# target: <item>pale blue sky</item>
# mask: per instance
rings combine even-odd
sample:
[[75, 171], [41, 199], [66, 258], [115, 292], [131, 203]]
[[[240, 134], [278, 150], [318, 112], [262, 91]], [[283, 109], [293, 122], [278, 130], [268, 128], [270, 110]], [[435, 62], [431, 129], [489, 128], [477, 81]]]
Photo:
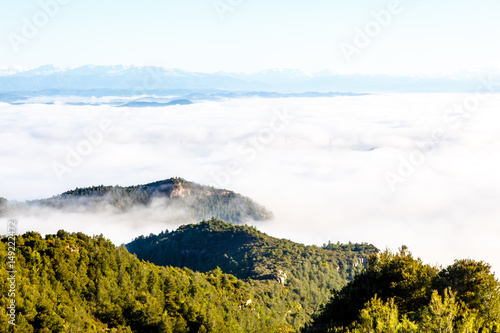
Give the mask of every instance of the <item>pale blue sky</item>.
[[342, 73], [380, 73], [396, 75], [435, 75], [491, 69], [498, 70], [500, 66], [499, 20], [500, 0], [439, 0], [401, 0], [401, 14], [392, 15], [390, 24], [382, 28], [367, 47], [363, 47], [347, 61], [340, 48], [341, 43], [353, 44], [357, 26], [362, 29], [374, 20], [370, 12], [388, 9], [390, 1], [372, 0], [343, 1], [333, 0], [220, 0], [220, 3], [235, 4], [234, 9], [225, 13], [222, 21], [214, 7], [215, 0], [103, 0], [66, 0], [57, 13], [35, 36], [18, 45], [18, 53], [14, 52], [10, 40], [14, 34], [21, 36], [25, 19], [32, 22], [34, 16], [42, 10], [39, 4], [63, 0], [2, 1], [0, 8], [0, 67], [18, 66], [33, 67], [48, 64], [65, 67], [91, 64], [156, 65], [202, 72], [229, 71], [253, 72], [273, 68], [291, 68], [312, 71], [327, 69]]

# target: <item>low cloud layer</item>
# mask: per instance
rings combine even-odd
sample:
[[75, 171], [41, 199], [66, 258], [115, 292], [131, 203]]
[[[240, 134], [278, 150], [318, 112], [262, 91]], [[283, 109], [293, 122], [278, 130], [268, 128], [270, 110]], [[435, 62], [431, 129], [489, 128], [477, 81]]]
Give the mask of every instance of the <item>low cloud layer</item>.
[[[500, 231], [498, 202], [500, 198], [500, 139], [498, 132], [500, 96], [465, 94], [388, 94], [350, 97], [270, 99], [241, 99], [162, 108], [114, 108], [107, 106], [17, 105], [0, 104], [0, 160], [0, 196], [21, 201], [49, 197], [70, 189], [95, 185], [133, 185], [179, 176], [192, 181], [230, 189], [252, 198], [274, 212], [275, 220], [259, 225], [260, 229], [273, 235], [307, 243], [344, 242], [370, 242], [381, 248], [396, 249], [404, 243], [426, 262], [446, 265], [461, 257], [489, 261], [497, 272], [500, 268]], [[48, 211], [18, 217], [20, 231], [33, 230], [52, 233], [60, 229], [104, 235], [118, 244], [129, 241], [139, 235], [175, 227], [149, 210], [124, 214], [66, 214]]]

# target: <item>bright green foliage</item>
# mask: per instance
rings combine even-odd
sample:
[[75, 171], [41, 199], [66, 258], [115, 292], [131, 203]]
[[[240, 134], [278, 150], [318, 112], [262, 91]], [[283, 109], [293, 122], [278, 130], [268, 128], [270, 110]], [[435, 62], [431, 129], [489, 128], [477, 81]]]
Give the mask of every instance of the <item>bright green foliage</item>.
[[[49, 235], [43, 239], [38, 233], [30, 232], [17, 237], [16, 266], [17, 273], [16, 322], [16, 332], [101, 332], [105, 331], [116, 332], [269, 332], [277, 331], [291, 332], [293, 319], [296, 314], [298, 305], [289, 303], [285, 296], [291, 292], [278, 283], [267, 281], [260, 282], [240, 280], [217, 269], [204, 274], [185, 269], [158, 266], [140, 261], [123, 247], [118, 248], [101, 236], [89, 237], [81, 233], [71, 234], [61, 231], [56, 235]], [[7, 291], [6, 238], [0, 244], [0, 290]], [[14, 332], [13, 326], [7, 323], [6, 306], [8, 301], [7, 294], [3, 292], [0, 296], [0, 332]]]
[[455, 297], [456, 293], [452, 292], [450, 288], [447, 288], [443, 297], [440, 296], [437, 290], [434, 291], [431, 297], [430, 304], [425, 309], [423, 315], [422, 323], [421, 327], [427, 332], [446, 333], [452, 333], [455, 325], [457, 316], [459, 315], [460, 309]]
[[359, 332], [388, 333], [397, 333], [399, 324], [398, 315], [398, 311], [393, 299], [385, 304], [376, 296], [367, 303], [364, 309], [361, 310], [359, 318]]
[[[118, 248], [101, 236], [89, 237], [81, 233], [69, 233], [62, 231], [44, 238], [33, 231], [17, 237], [16, 266], [17, 273], [16, 332], [257, 332], [293, 332], [303, 326], [320, 304], [326, 300], [331, 288], [345, 284], [347, 277], [356, 271], [348, 267], [368, 254], [359, 250], [376, 251], [372, 246], [349, 244], [343, 247], [346, 252], [306, 246], [270, 237], [249, 226], [236, 226], [212, 219], [190, 227], [181, 227], [178, 233], [165, 233], [179, 244], [175, 254], [188, 264], [194, 258], [214, 264], [218, 261], [230, 271], [233, 264], [241, 259], [241, 265], [249, 265], [246, 269], [237, 272], [256, 278], [242, 280], [214, 265], [200, 273], [187, 268], [161, 267], [139, 260], [123, 246]], [[0, 245], [0, 289], [7, 290], [6, 259], [6, 238]], [[6, 315], [7, 296], [4, 292], [0, 297], [0, 332], [13, 331]], [[284, 284], [277, 281], [277, 269], [281, 269], [288, 275]], [[212, 252], [217, 260], [212, 260], [196, 251], [201, 249]], [[218, 252], [233, 248], [224, 255]]]
[[196, 224], [185, 225], [172, 232], [163, 232], [158, 235], [142, 236], [127, 244], [127, 248], [141, 259], [147, 260], [158, 265], [181, 267], [187, 267], [195, 271], [206, 272], [220, 267], [223, 272], [232, 274], [241, 279], [265, 280], [276, 281], [280, 270], [286, 274], [286, 290], [283, 296], [292, 307], [294, 315], [286, 319], [294, 327], [299, 327], [307, 321], [312, 313], [318, 310], [320, 305], [328, 300], [332, 290], [342, 287], [349, 279], [363, 268], [362, 263], [355, 267], [355, 263], [365, 262], [370, 253], [378, 250], [371, 245], [365, 244], [327, 245], [323, 248], [294, 243], [288, 240], [274, 238], [260, 232], [255, 227], [233, 225], [214, 219]]
[[172, 178], [148, 184], [127, 187], [115, 186], [96, 186], [75, 189], [49, 199], [33, 201], [29, 205], [41, 205], [56, 208], [73, 208], [97, 209], [111, 206], [120, 211], [125, 211], [133, 207], [150, 205], [155, 200], [159, 200], [164, 207], [184, 213], [180, 218], [184, 221], [198, 221], [215, 217], [229, 222], [240, 223], [250, 220], [268, 220], [273, 217], [272, 213], [249, 198], [231, 191], [219, 189], [190, 182], [180, 178]]
[[[329, 244], [321, 247], [307, 246], [267, 236], [248, 226], [237, 226], [213, 219], [195, 225], [185, 226], [174, 232], [165, 232], [157, 236], [140, 237], [128, 246], [153, 260], [165, 260], [166, 268], [140, 260], [123, 246], [117, 247], [101, 236], [89, 237], [81, 233], [60, 232], [42, 238], [40, 234], [32, 232], [16, 237], [16, 326], [9, 325], [6, 309], [9, 299], [4, 291], [0, 296], [0, 332], [190, 332], [292, 333], [301, 330], [305, 332], [380, 333], [414, 333], [421, 332], [458, 333], [500, 333], [500, 284], [490, 271], [489, 265], [471, 260], [459, 260], [443, 270], [424, 264], [403, 247], [399, 253], [378, 253], [374, 247], [367, 244]], [[0, 291], [8, 290], [7, 239], [3, 238], [0, 244]], [[354, 274], [354, 279], [333, 292], [331, 300], [314, 315], [314, 319], [304, 328], [304, 324], [326, 298], [329, 289], [339, 288]], [[200, 271], [169, 266], [173, 263], [180, 266], [187, 266]], [[365, 270], [362, 264], [371, 251]], [[286, 273], [286, 281], [278, 281]]]
[[[335, 291], [331, 300], [306, 327], [303, 332], [431, 332], [447, 333], [458, 332], [469, 333], [500, 332], [500, 317], [498, 311], [500, 292], [500, 283], [490, 271], [490, 266], [484, 263], [470, 260], [461, 260], [441, 271], [434, 267], [422, 263], [419, 259], [414, 259], [404, 246], [398, 254], [393, 254], [387, 251], [371, 257], [365, 270], [339, 291]], [[365, 299], [366, 303], [360, 303]]]
[[418, 327], [404, 316], [400, 321], [397, 307], [392, 299], [385, 303], [379, 298], [376, 296], [370, 300], [360, 312], [359, 318], [359, 322], [353, 327], [352, 331], [346, 330], [352, 333], [414, 333], [418, 332]]

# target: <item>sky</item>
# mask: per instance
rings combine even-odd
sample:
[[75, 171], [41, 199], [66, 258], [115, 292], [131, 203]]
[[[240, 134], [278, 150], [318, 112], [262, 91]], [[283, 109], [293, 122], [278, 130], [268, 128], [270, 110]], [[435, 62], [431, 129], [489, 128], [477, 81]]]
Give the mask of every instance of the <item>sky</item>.
[[[431, 264], [449, 265], [456, 259], [470, 258], [489, 262], [497, 273], [500, 269], [499, 217], [500, 183], [500, 142], [498, 134], [500, 95], [448, 94], [379, 94], [362, 96], [340, 96], [331, 98], [241, 99], [157, 108], [116, 108], [108, 106], [69, 106], [60, 101], [54, 105], [29, 104], [17, 105], [0, 104], [0, 142], [10, 142], [0, 146], [1, 196], [9, 199], [24, 200], [50, 197], [71, 189], [103, 184], [128, 186], [147, 183], [178, 176], [199, 183], [232, 190], [249, 197], [274, 212], [274, 220], [256, 225], [259, 229], [274, 236], [308, 244], [322, 244], [328, 242], [369, 242], [381, 249], [396, 249], [405, 243], [416, 256]], [[128, 242], [137, 236], [174, 228], [180, 224], [170, 220], [177, 214], [153, 207], [149, 209], [135, 209], [126, 214], [99, 213], [69, 214], [47, 210], [16, 215], [20, 232], [34, 230], [44, 233], [56, 233], [59, 229], [104, 235], [116, 244]]]
[[89, 64], [153, 65], [203, 72], [254, 72], [275, 68], [289, 68], [312, 72], [328, 69], [337, 73], [443, 76], [498, 70], [500, 66], [500, 44], [496, 42], [500, 24], [497, 15], [500, 10], [500, 2], [493, 0], [443, 0], [439, 1], [421, 0], [360, 0], [356, 1], [320, 0], [303, 1], [297, 0], [183, 0], [147, 0], [139, 2], [130, 0], [25, 0], [21, 1], [3, 1], [0, 7], [0, 67], [30, 68], [48, 64], [64, 67], [71, 67]]

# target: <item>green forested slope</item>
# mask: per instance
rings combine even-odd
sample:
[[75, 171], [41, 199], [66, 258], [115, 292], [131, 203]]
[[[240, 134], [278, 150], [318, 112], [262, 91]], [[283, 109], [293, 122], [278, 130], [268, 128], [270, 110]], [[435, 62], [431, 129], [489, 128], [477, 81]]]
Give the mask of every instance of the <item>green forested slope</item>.
[[269, 236], [259, 231], [254, 227], [246, 225], [241, 226], [223, 222], [217, 218], [195, 224], [184, 225], [171, 232], [167, 230], [157, 235], [141, 236], [126, 245], [129, 251], [136, 254], [140, 259], [144, 259], [159, 265], [169, 265], [179, 267], [186, 267], [199, 271], [207, 271], [219, 267], [225, 272], [230, 273], [240, 278], [265, 279], [272, 279], [277, 269], [285, 270], [310, 277], [316, 272], [333, 275], [342, 279], [350, 279], [356, 271], [360, 271], [369, 255], [378, 251], [373, 245], [365, 244], [329, 244], [322, 247], [314, 246], [308, 246], [290, 241]]
[[291, 304], [286, 296], [291, 293], [286, 287], [271, 281], [260, 282], [239, 280], [231, 275], [225, 274], [219, 269], [204, 274], [185, 269], [169, 267], [160, 267], [140, 261], [123, 247], [118, 248], [101, 236], [89, 237], [81, 233], [71, 234], [61, 231], [43, 238], [37, 233], [31, 232], [17, 237], [16, 264], [16, 328], [8, 324], [9, 319], [6, 314], [7, 299], [6, 238], [0, 245], [0, 332], [7, 332], [192, 332], [282, 332], [291, 331], [296, 316], [300, 314], [300, 304]]
[[[489, 265], [468, 259], [460, 260], [443, 269], [424, 264], [409, 253], [404, 247], [396, 255], [389, 252], [372, 254], [365, 269], [360, 265], [354, 269], [359, 272], [352, 281], [335, 290], [329, 302], [313, 315], [314, 320], [308, 321], [314, 308], [329, 292], [325, 286], [342, 285], [349, 273], [339, 266], [374, 251], [374, 247], [364, 244], [328, 244], [324, 248], [310, 247], [270, 237], [250, 227], [235, 226], [215, 220], [181, 228], [178, 232], [166, 232], [158, 236], [140, 237], [134, 243], [142, 242], [151, 250], [157, 242], [185, 244], [203, 235], [208, 237], [205, 244], [192, 244], [181, 260], [190, 263], [190, 254], [206, 245], [213, 248], [213, 256], [201, 256], [202, 260], [221, 260], [221, 266], [247, 276], [244, 280], [225, 273], [219, 268], [199, 273], [187, 268], [157, 266], [140, 260], [124, 247], [117, 247], [101, 236], [90, 237], [80, 233], [69, 234], [63, 231], [43, 237], [33, 231], [16, 237], [15, 265], [16, 275], [16, 326], [9, 325], [7, 312], [9, 281], [7, 238], [2, 238], [0, 249], [0, 332], [293, 332], [369, 332], [373, 333], [400, 332], [462, 332], [475, 333], [500, 332], [500, 284], [491, 273]], [[287, 276], [286, 280], [278, 281], [275, 269], [282, 270]], [[248, 260], [236, 265], [242, 253]], [[248, 269], [240, 271], [238, 265], [247, 265]], [[213, 264], [206, 263], [207, 270]]]
[[220, 267], [223, 272], [232, 274], [241, 279], [277, 281], [286, 275], [285, 287], [289, 293], [286, 298], [291, 302], [300, 306], [300, 314], [299, 321], [306, 320], [320, 305], [328, 300], [332, 289], [340, 288], [358, 272], [362, 270], [366, 258], [377, 250], [374, 246], [366, 244], [328, 244], [322, 248], [315, 246], [307, 246], [283, 239], [271, 237], [259, 231], [253, 227], [232, 225], [215, 219], [196, 224], [184, 225], [174, 231], [138, 238], [126, 245], [129, 250], [140, 258], [163, 266], [187, 267], [195, 271], [206, 272]]

